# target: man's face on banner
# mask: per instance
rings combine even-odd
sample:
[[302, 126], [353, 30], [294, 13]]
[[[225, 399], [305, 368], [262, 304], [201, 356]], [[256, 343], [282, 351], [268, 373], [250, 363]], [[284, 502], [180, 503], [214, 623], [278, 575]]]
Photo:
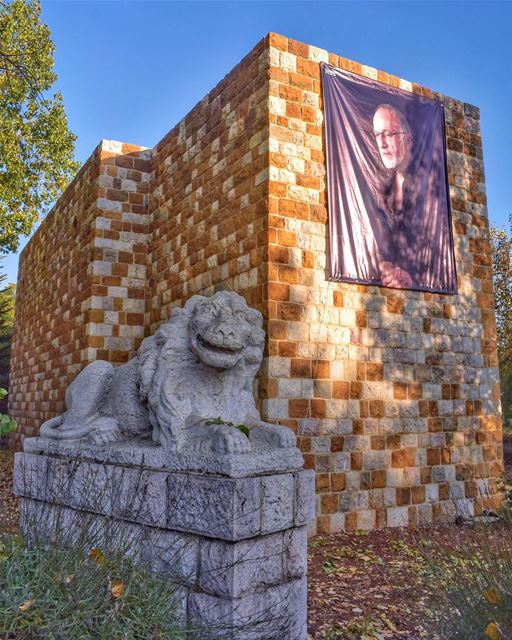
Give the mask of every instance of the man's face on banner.
[[382, 162], [387, 169], [406, 169], [410, 161], [412, 145], [412, 137], [409, 127], [405, 118], [400, 112], [392, 107], [386, 105], [378, 108], [375, 113], [373, 120], [373, 125], [374, 133]]

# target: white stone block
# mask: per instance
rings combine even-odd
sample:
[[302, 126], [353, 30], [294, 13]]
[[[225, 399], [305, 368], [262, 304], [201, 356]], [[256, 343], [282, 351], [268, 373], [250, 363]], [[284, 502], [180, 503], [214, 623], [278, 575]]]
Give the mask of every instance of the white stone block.
[[383, 491], [384, 505], [387, 507], [392, 507], [396, 506], [396, 489], [391, 487], [386, 487]]
[[283, 70], [287, 71], [296, 72], [297, 57], [295, 55], [285, 52], [281, 51], [279, 57], [279, 65]]
[[278, 380], [278, 389], [279, 397], [284, 398], [301, 398], [301, 379], [292, 379], [282, 378]]
[[387, 481], [386, 484], [390, 487], [397, 487], [404, 486], [404, 474], [403, 469], [399, 468], [400, 469], [388, 469], [386, 472]]
[[381, 451], [375, 451], [365, 451], [363, 454], [363, 469], [368, 470], [372, 470], [385, 469], [390, 466], [390, 452], [385, 450]]
[[269, 96], [269, 108], [271, 113], [282, 116], [286, 116], [286, 102], [284, 99], [273, 96]]
[[392, 527], [405, 527], [409, 524], [408, 507], [392, 507], [387, 510], [387, 526]]
[[306, 524], [315, 518], [315, 474], [313, 470], [304, 470], [294, 475], [295, 483], [294, 506], [294, 522], [295, 526], [300, 526]]
[[224, 599], [202, 593], [190, 593], [188, 601], [188, 610], [192, 626], [207, 628], [209, 640], [254, 640], [266, 638], [275, 638], [281, 640], [306, 640], [307, 634], [306, 622], [307, 592], [305, 578], [285, 583], [268, 589], [259, 593], [251, 594], [235, 599]]
[[122, 211], [122, 202], [118, 201], [109, 200], [106, 198], [98, 198], [96, 204], [98, 208], [103, 210], [120, 212]]
[[199, 587], [202, 592], [225, 598], [238, 598], [244, 595], [261, 591], [271, 586], [280, 584], [284, 581], [282, 557], [285, 551], [283, 533], [279, 533], [268, 535], [237, 542], [230, 542], [208, 539], [201, 540], [200, 565]]
[[89, 322], [87, 328], [87, 333], [92, 336], [112, 336], [112, 326], [100, 323], [95, 323]]
[[293, 509], [294, 505], [294, 493], [295, 487], [294, 476], [290, 474], [283, 474], [281, 475], [265, 476], [261, 478], [261, 495], [262, 499], [261, 516], [261, 532], [264, 534], [285, 529], [292, 526], [294, 517]]
[[357, 528], [364, 530], [371, 530], [375, 528], [376, 520], [376, 514], [375, 510], [364, 509], [357, 511]]
[[314, 62], [322, 62], [329, 63], [329, 55], [327, 51], [323, 49], [309, 45], [309, 54], [308, 59]]
[[362, 75], [368, 77], [372, 79], [377, 80], [378, 75], [378, 71], [374, 68], [366, 65], [362, 65]]

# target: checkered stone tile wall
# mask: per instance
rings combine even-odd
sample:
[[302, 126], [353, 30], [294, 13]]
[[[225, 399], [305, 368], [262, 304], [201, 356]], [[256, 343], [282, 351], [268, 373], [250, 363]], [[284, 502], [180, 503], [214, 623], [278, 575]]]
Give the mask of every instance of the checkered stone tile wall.
[[[106, 141], [95, 151], [26, 248], [21, 259], [13, 356], [10, 407], [23, 435], [35, 435], [42, 420], [62, 411], [65, 387], [85, 364], [100, 357], [120, 364], [132, 355], [140, 342], [190, 296], [223, 288], [238, 290], [264, 314], [268, 343], [256, 390], [263, 418], [290, 426], [295, 431], [307, 465], [317, 473], [317, 529], [322, 532], [427, 523], [492, 506], [502, 465], [502, 441], [491, 257], [478, 109], [388, 74], [277, 34], [269, 34], [152, 150]], [[459, 295], [443, 295], [329, 282], [326, 275], [327, 207], [320, 63], [324, 62], [443, 102], [446, 116], [447, 154]]]

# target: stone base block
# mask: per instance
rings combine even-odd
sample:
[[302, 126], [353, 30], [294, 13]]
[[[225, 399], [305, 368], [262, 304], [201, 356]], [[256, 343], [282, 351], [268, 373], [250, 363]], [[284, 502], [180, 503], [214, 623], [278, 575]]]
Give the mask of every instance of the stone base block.
[[222, 598], [203, 593], [191, 593], [188, 602], [190, 623], [192, 628], [208, 628], [208, 639], [223, 640], [307, 640], [307, 594], [306, 577], [237, 598]]
[[307, 525], [314, 517], [314, 474], [310, 471], [292, 471], [269, 475], [235, 478], [179, 472], [42, 454], [18, 453], [15, 458], [14, 491], [20, 498], [20, 522], [22, 533], [30, 540], [47, 542], [57, 545], [82, 545], [86, 548], [97, 547], [107, 552], [119, 551], [178, 584], [183, 621], [198, 631], [196, 637], [229, 640], [301, 640], [306, 638], [306, 579]]
[[267, 446], [254, 444], [252, 452], [244, 454], [209, 455], [190, 452], [171, 454], [151, 440], [127, 440], [102, 445], [76, 440], [53, 440], [46, 438], [29, 438], [24, 441], [24, 452], [43, 453], [50, 455], [62, 455], [73, 458], [78, 457], [84, 460], [122, 464], [155, 468], [171, 468], [175, 471], [192, 471], [197, 473], [216, 474], [234, 478], [239, 477], [246, 477], [263, 473], [278, 473], [291, 470], [300, 470], [304, 464], [301, 452], [295, 447], [280, 449]]

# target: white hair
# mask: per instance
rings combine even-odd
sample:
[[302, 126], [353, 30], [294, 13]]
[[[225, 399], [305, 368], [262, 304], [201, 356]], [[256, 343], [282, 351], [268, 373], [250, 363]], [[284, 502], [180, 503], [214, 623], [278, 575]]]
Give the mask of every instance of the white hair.
[[378, 106], [374, 113], [374, 117], [380, 110], [384, 110], [389, 111], [395, 114], [399, 119], [401, 128], [403, 132], [412, 135], [412, 132], [406, 117], [400, 110], [393, 106], [387, 103], [383, 103]]

